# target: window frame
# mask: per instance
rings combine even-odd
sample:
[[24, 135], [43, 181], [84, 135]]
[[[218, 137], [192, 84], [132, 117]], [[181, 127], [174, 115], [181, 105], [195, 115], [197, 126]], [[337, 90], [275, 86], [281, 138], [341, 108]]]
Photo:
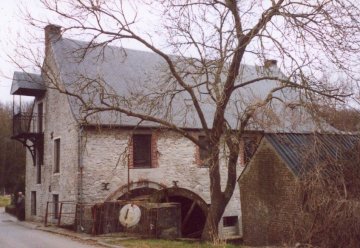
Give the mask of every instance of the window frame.
[[35, 152], [36, 156], [35, 160], [36, 158], [36, 184], [41, 184], [41, 183], [42, 179], [41, 181], [42, 176], [41, 167], [40, 159], [38, 155], [38, 151], [36, 150]]
[[[153, 150], [152, 143], [153, 135], [148, 133], [136, 133], [131, 136], [132, 141], [132, 158], [133, 156], [132, 163], [132, 168], [138, 169], [145, 168], [153, 168]], [[137, 154], [136, 154], [138, 150], [139, 153], [139, 149], [140, 148], [136, 148], [136, 145], [140, 145], [141, 143], [140, 143], [137, 141], [136, 140], [141, 137], [146, 137], [146, 144], [142, 144], [143, 145], [146, 146], [141, 149], [140, 150], [147, 149], [149, 150], [147, 151], [148, 157], [146, 163], [149, 163], [146, 165], [140, 165], [140, 163], [137, 163], [137, 158], [136, 160]]]
[[[200, 167], [209, 167], [208, 162], [209, 161], [205, 161], [210, 157], [210, 151], [208, 150], [203, 149], [202, 147], [198, 146], [198, 153], [199, 163]], [[198, 135], [198, 139], [199, 143], [201, 143], [207, 140], [207, 139], [206, 135]], [[207, 152], [207, 156], [206, 154]], [[204, 156], [205, 154], [205, 158]]]
[[245, 136], [243, 139], [243, 158], [244, 164], [248, 164], [255, 153], [257, 149], [258, 145], [258, 141], [257, 137], [251, 136]]
[[53, 143], [54, 153], [53, 151], [54, 166], [53, 173], [60, 173], [61, 154], [61, 138], [59, 137], [55, 137]]
[[224, 216], [223, 219], [223, 227], [234, 227], [238, 226], [238, 223], [239, 219], [237, 215], [233, 215], [235, 216]]
[[43, 119], [44, 113], [44, 105], [42, 101], [41, 101], [37, 103], [37, 124], [35, 125], [37, 125], [36, 129], [37, 127], [37, 132], [39, 133], [43, 133], [44, 131]]
[[37, 198], [36, 200], [37, 196], [36, 191], [31, 191], [30, 200], [30, 212], [31, 216], [36, 216], [37, 214]]

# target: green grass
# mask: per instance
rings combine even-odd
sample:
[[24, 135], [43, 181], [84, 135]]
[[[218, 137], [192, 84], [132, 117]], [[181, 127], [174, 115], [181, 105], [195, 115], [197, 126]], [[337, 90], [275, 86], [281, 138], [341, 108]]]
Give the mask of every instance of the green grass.
[[4, 207], [8, 205], [10, 205], [11, 200], [9, 196], [0, 196], [0, 207]]
[[239, 248], [239, 246], [232, 245], [223, 243], [223, 244], [214, 245], [209, 243], [194, 242], [186, 241], [176, 241], [156, 239], [130, 239], [128, 240], [108, 240], [107, 243], [114, 245], [120, 245], [126, 248], [236, 248], [234, 247]]

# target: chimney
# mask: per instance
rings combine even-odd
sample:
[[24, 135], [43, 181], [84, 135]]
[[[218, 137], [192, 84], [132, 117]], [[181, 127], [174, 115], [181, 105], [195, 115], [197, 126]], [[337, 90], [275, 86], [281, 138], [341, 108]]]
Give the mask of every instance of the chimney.
[[51, 42], [56, 41], [61, 38], [61, 26], [56, 25], [52, 24], [49, 24], [44, 28], [45, 32], [45, 52], [46, 54], [48, 49], [49, 49]]
[[269, 68], [274, 67], [277, 65], [277, 60], [270, 59], [272, 60], [265, 60], [264, 65], [265, 68]]

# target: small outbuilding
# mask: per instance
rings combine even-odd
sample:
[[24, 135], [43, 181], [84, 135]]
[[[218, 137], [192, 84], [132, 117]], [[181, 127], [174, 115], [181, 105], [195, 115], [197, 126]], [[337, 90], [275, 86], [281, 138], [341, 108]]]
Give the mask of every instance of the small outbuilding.
[[244, 242], [248, 245], [273, 245], [285, 243], [294, 235], [293, 231], [290, 227], [301, 223], [293, 223], [299, 220], [295, 218], [296, 213], [300, 210], [304, 199], [298, 189], [300, 179], [308, 172], [329, 158], [343, 160], [345, 159], [349, 151], [359, 148], [359, 136], [355, 135], [325, 134], [316, 134], [272, 133], [264, 135], [254, 155], [243, 171], [238, 180], [240, 189], [242, 217], [243, 235]]

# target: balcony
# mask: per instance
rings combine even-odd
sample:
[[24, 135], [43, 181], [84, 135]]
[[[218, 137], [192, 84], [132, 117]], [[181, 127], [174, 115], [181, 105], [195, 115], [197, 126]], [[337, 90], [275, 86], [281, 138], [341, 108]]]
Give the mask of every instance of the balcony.
[[34, 115], [36, 114], [27, 113], [23, 113], [19, 113], [14, 115], [13, 118], [13, 138], [17, 139], [18, 138], [28, 138], [35, 137], [43, 133], [42, 126], [42, 116]]
[[39, 161], [42, 161], [43, 153], [43, 132], [42, 115], [37, 115], [35, 114], [22, 112], [13, 115], [13, 134], [11, 138], [21, 142], [24, 146], [28, 148], [32, 156], [34, 164], [35, 166], [37, 154], [38, 154]]

